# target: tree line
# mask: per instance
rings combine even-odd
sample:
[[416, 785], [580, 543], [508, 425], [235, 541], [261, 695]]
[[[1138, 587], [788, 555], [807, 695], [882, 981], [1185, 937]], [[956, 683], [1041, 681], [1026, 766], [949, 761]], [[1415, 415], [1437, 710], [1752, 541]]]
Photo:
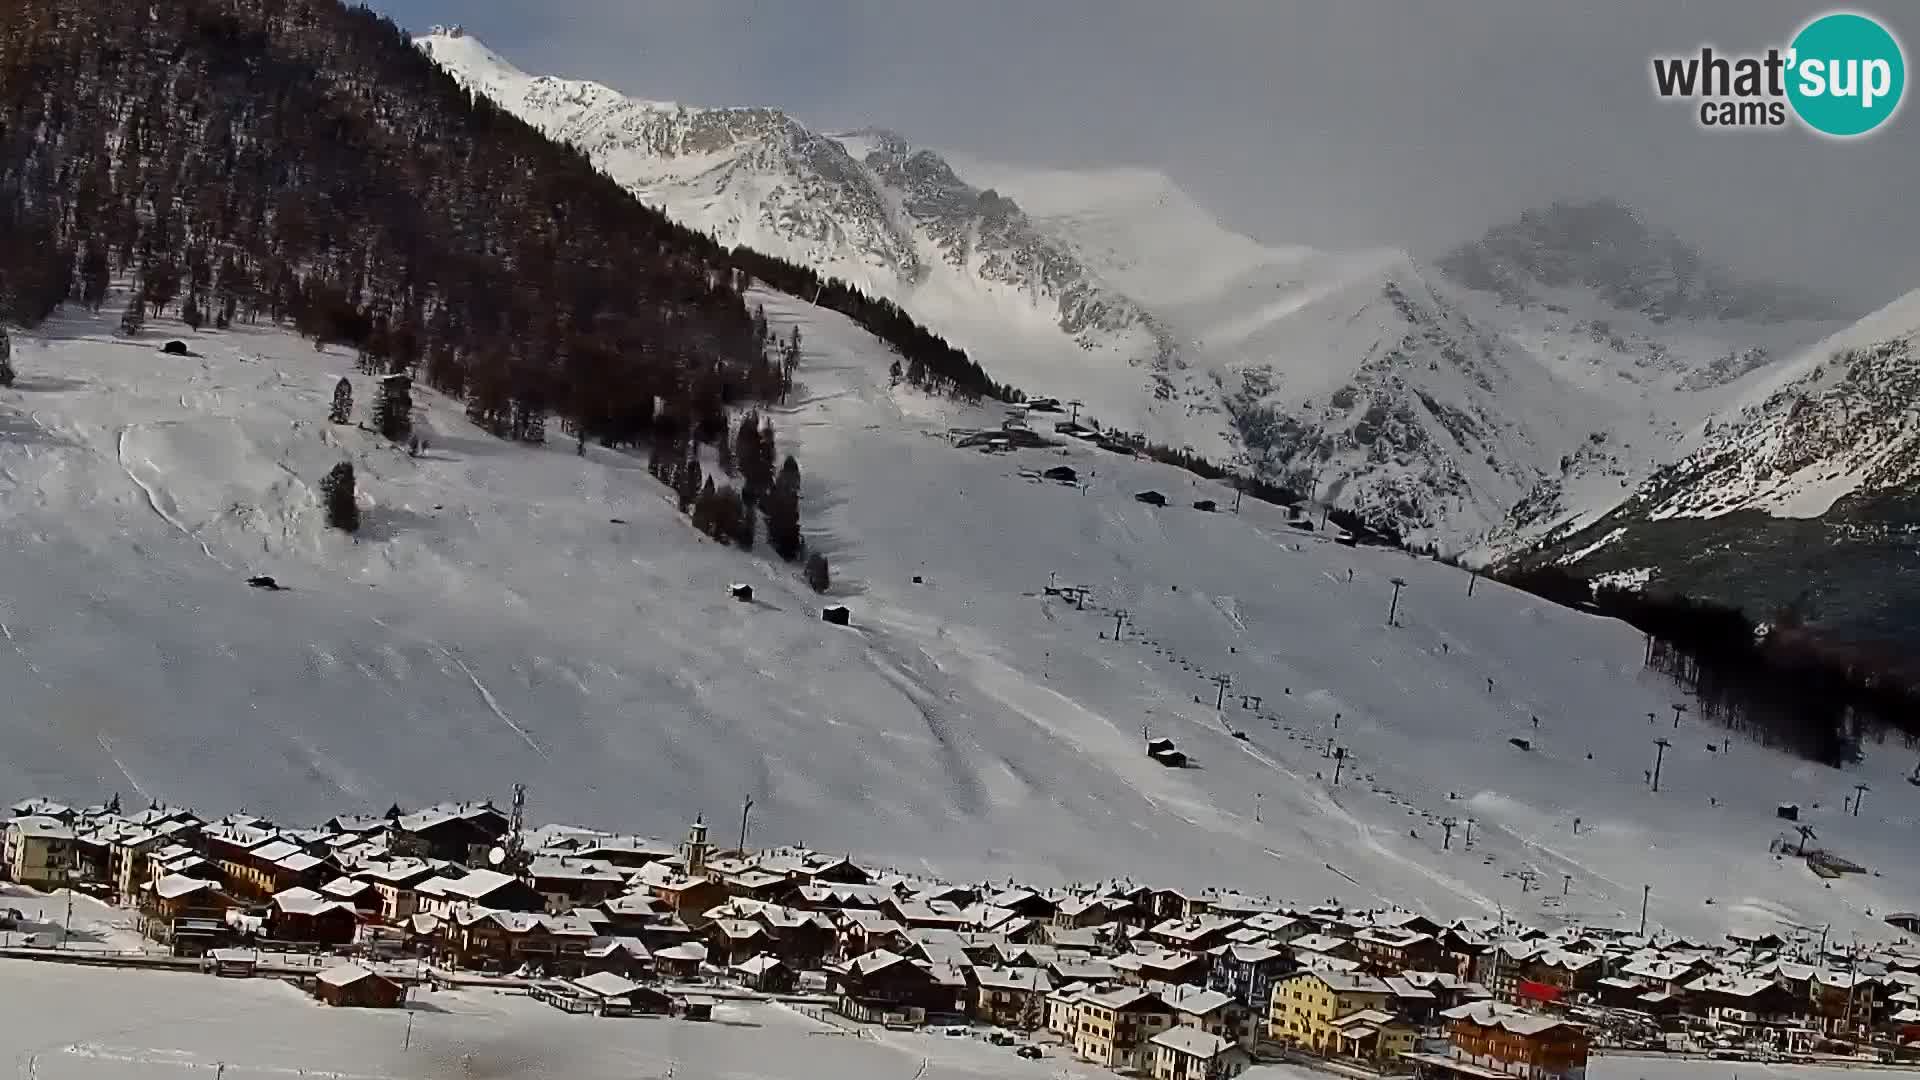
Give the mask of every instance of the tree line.
[[[0, 318], [32, 326], [69, 302], [99, 312], [119, 282], [129, 283], [119, 330], [138, 337], [150, 317], [173, 312], [191, 327], [281, 322], [317, 343], [352, 349], [361, 372], [380, 380], [371, 426], [391, 440], [411, 443], [413, 377], [464, 402], [471, 420], [502, 438], [543, 442], [552, 416], [583, 450], [589, 439], [614, 447], [721, 445], [737, 410], [787, 395], [803, 348], [798, 330], [776, 341], [762, 313], [748, 310], [739, 256], [636, 201], [579, 155], [459, 87], [386, 18], [330, 0], [173, 0], [161, 5], [102, 4], [91, 0], [9, 0], [0, 32]], [[798, 558], [797, 462], [754, 457], [742, 500], [767, 517], [769, 540], [785, 558]], [[930, 336], [837, 287], [826, 294], [941, 371], [962, 371]], [[326, 483], [329, 518], [356, 525], [350, 471]], [[338, 387], [329, 418], [345, 423], [352, 414], [351, 386]], [[756, 257], [762, 277], [803, 281], [802, 272]], [[743, 538], [753, 516], [719, 514]]]
[[[587, 441], [637, 450], [664, 438], [714, 447], [742, 410], [789, 394], [800, 343], [774, 339], [743, 295], [756, 282], [843, 314], [894, 349], [912, 385], [972, 402], [1024, 398], [892, 302], [867, 296], [844, 281], [677, 226], [601, 174], [588, 159], [457, 86], [387, 18], [331, 0], [172, 0], [156, 6], [84, 0], [9, 0], [0, 33], [0, 318], [34, 326], [66, 302], [101, 310], [118, 281], [130, 284], [119, 326], [137, 337], [151, 316], [174, 313], [191, 327], [280, 322], [319, 343], [352, 349], [365, 374], [406, 373], [463, 402], [472, 421], [504, 439], [544, 442], [551, 417], [583, 452]], [[1254, 497], [1292, 506], [1299, 494], [1142, 440], [1145, 455], [1205, 477], [1232, 478]], [[406, 424], [382, 411], [377, 427], [406, 442]]]
[[1862, 744], [1898, 731], [1910, 746], [1920, 741], [1920, 689], [1888, 662], [1851, 646], [1825, 641], [1806, 630], [1791, 609], [1764, 627], [1735, 607], [1689, 597], [1593, 585], [1564, 568], [1544, 565], [1495, 574], [1497, 580], [1547, 600], [1617, 618], [1642, 631], [1647, 640], [1646, 667], [1671, 679], [1692, 696], [1694, 713], [1717, 725], [1835, 768], [1858, 759]]

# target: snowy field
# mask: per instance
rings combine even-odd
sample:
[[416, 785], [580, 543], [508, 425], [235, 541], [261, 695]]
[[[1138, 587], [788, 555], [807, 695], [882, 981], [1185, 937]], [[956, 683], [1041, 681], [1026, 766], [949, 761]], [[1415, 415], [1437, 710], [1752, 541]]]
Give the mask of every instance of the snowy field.
[[[1915, 906], [1912, 753], [1886, 746], [1857, 771], [1835, 772], [1740, 743], [1692, 720], [1672, 731], [1673, 689], [1640, 673], [1642, 642], [1632, 630], [1533, 600], [1401, 553], [1347, 549], [1289, 528], [1276, 508], [1250, 503], [1241, 515], [1198, 513], [1189, 503], [1231, 494], [1183, 473], [1080, 448], [991, 456], [948, 445], [949, 426], [996, 426], [1002, 416], [887, 387], [888, 353], [839, 317], [766, 295], [776, 328], [801, 323], [808, 344], [794, 401], [773, 420], [802, 465], [810, 544], [829, 554], [853, 627], [828, 627], [790, 567], [697, 538], [635, 457], [598, 449], [513, 447], [467, 426], [457, 405], [422, 392], [431, 451], [416, 461], [365, 431], [324, 422], [333, 386], [352, 358], [270, 330], [193, 334], [159, 325], [139, 344], [114, 339], [107, 319], [67, 316], [15, 345], [20, 382], [0, 399], [0, 664], [0, 796], [180, 801], [214, 813], [245, 809], [298, 821], [530, 786], [530, 816], [676, 837], [695, 812], [728, 823], [751, 793], [756, 844], [805, 842], [905, 869], [1050, 883], [1127, 874], [1156, 884], [1229, 885], [1302, 901], [1398, 902], [1442, 916], [1506, 913], [1637, 923], [1643, 884], [1653, 884], [1651, 923], [1688, 932], [1805, 926], [1888, 937], [1874, 914]], [[1770, 856], [1775, 802], [1798, 801], [1824, 844], [1878, 871], [1825, 886], [1799, 863]], [[366, 525], [358, 541], [324, 529], [313, 488], [340, 458], [355, 462]], [[1176, 739], [1197, 767], [1167, 771], [1142, 754], [1141, 731]], [[1086, 611], [1042, 593], [1050, 577], [1093, 590]], [[1023, 476], [1058, 463], [1081, 470], [1085, 491]], [[1672, 737], [1658, 796], [1644, 784], [1658, 734]], [[1860, 781], [1872, 785], [1859, 818], [1837, 808]], [[1405, 580], [1397, 629], [1384, 624], [1395, 575]], [[175, 334], [198, 356], [162, 357], [155, 347]], [[272, 573], [289, 591], [255, 592], [244, 577]], [[1328, 739], [1351, 750], [1335, 788]], [[755, 583], [754, 605], [728, 599], [730, 581]], [[356, 374], [357, 416], [366, 416], [373, 385]], [[1163, 490], [1174, 505], [1154, 510], [1130, 496]], [[1111, 642], [1115, 608], [1130, 612], [1122, 643]], [[1232, 677], [1221, 714], [1212, 675]], [[1444, 818], [1463, 822], [1443, 851]]]
[[[318, 1004], [289, 984], [273, 980], [224, 980], [202, 975], [100, 970], [0, 960], [0, 1054], [17, 1063], [20, 1075], [41, 1080], [102, 1080], [207, 1077], [246, 1080], [301, 1076], [337, 1080], [540, 1077], [592, 1080], [639, 1077], [820, 1079], [846, 1077], [951, 1080], [983, 1076], [1060, 1077], [1064, 1060], [1026, 1061], [980, 1040], [913, 1034], [860, 1038], [776, 1004], [720, 1003], [710, 1024], [658, 1018], [605, 1019], [565, 1014], [523, 996], [472, 990], [419, 993], [408, 1011], [336, 1009]], [[1093, 1075], [1089, 1066], [1071, 1066], [1072, 1075]]]
[[[15, 1062], [20, 1076], [43, 1080], [103, 1080], [208, 1077], [235, 1080], [305, 1077], [327, 1080], [548, 1077], [582, 1080], [657, 1078], [768, 1080], [968, 1080], [979, 1077], [1085, 1080], [1113, 1076], [1048, 1046], [1043, 1060], [1027, 1061], [980, 1038], [877, 1031], [859, 1037], [780, 1005], [720, 1003], [710, 1024], [658, 1018], [605, 1019], [568, 1015], [521, 996], [482, 990], [416, 992], [407, 1011], [334, 1009], [316, 1003], [288, 984], [272, 980], [226, 980], [203, 975], [103, 970], [0, 960], [0, 1055]], [[1895, 1073], [1641, 1058], [1595, 1058], [1588, 1075], [1594, 1080], [1851, 1080]], [[1327, 1075], [1292, 1066], [1257, 1066], [1243, 1080], [1310, 1080]]]

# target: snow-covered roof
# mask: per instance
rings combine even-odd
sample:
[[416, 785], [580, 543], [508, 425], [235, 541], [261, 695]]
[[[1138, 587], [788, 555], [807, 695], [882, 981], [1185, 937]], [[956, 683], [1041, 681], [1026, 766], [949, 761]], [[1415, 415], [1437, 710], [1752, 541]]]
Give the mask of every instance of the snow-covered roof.
[[1162, 1031], [1149, 1040], [1152, 1045], [1163, 1047], [1173, 1052], [1208, 1059], [1218, 1056], [1234, 1045], [1221, 1036], [1194, 1028], [1181, 1026]]
[[593, 995], [604, 998], [619, 998], [629, 996], [641, 988], [639, 984], [621, 976], [608, 972], [596, 972], [571, 980], [571, 985]]
[[276, 863], [291, 856], [302, 854], [302, 850], [295, 844], [282, 840], [275, 840], [250, 849], [250, 853], [255, 859], [269, 863]]
[[1298, 938], [1289, 943], [1291, 948], [1298, 952], [1327, 952], [1346, 947], [1352, 943], [1348, 940], [1314, 932]]
[[352, 911], [352, 905], [325, 897], [319, 893], [303, 887], [294, 887], [275, 894], [272, 900], [273, 906], [285, 913], [294, 915], [315, 916], [337, 910]]
[[1464, 1021], [1480, 1027], [1498, 1027], [1520, 1035], [1537, 1034], [1561, 1026], [1566, 1022], [1554, 1017], [1530, 1012], [1498, 1002], [1474, 1002], [1443, 1011], [1440, 1015], [1448, 1019]]
[[708, 958], [708, 950], [704, 944], [697, 942], [685, 942], [659, 951], [654, 954], [656, 959], [701, 963], [705, 963]]
[[316, 977], [322, 983], [336, 987], [345, 987], [369, 978], [381, 978], [376, 972], [352, 963], [343, 963], [323, 970]]
[[985, 968], [976, 966], [971, 970], [981, 988], [995, 990], [1048, 992], [1053, 987], [1045, 969], [1032, 967]]
[[75, 839], [77, 835], [73, 826], [64, 821], [48, 816], [28, 816], [11, 819], [6, 825], [9, 830], [21, 836], [45, 839]]
[[1288, 978], [1311, 978], [1319, 980], [1336, 993], [1358, 993], [1391, 994], [1391, 989], [1386, 982], [1372, 975], [1355, 972], [1311, 969]]
[[153, 892], [162, 899], [174, 899], [205, 890], [215, 890], [217, 886], [215, 882], [178, 875], [169, 875], [160, 878], [152, 883]]
[[776, 957], [765, 954], [760, 954], [749, 959], [732, 965], [731, 970], [751, 976], [760, 976], [773, 969], [786, 966]]

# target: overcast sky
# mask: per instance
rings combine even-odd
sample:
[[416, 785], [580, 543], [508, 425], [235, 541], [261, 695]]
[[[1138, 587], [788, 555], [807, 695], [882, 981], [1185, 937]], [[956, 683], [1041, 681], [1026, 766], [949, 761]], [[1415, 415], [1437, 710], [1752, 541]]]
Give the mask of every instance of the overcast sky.
[[[1866, 307], [1920, 286], [1920, 109], [1910, 105], [1866, 141], [1829, 142], [1797, 129], [1717, 134], [1700, 130], [1690, 105], [1657, 100], [1650, 89], [1649, 56], [1717, 48], [1756, 51], [1784, 42], [1823, 6], [1774, 0], [1613, 1], [1487, 0], [1443, 5], [1361, 0], [556, 0], [372, 0], [410, 30], [455, 20], [526, 70], [601, 80], [635, 95], [698, 104], [776, 105], [816, 128], [894, 127], [916, 143], [1001, 160], [1060, 166], [1134, 164], [1166, 171], [1229, 225], [1264, 239], [1332, 247], [1395, 245], [1427, 256], [1553, 197], [1617, 195], [1744, 272], [1822, 288]], [[1920, 10], [1884, 2], [1876, 11], [1905, 41], [1910, 64], [1920, 37]]]

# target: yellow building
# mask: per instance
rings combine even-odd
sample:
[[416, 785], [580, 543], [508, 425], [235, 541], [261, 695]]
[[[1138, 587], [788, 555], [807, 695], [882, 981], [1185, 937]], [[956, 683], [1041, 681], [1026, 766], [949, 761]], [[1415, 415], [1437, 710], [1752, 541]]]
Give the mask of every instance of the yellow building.
[[49, 817], [20, 817], [7, 822], [4, 837], [4, 863], [8, 879], [22, 884], [44, 888], [64, 887], [77, 870], [77, 845], [75, 830], [64, 821]]
[[1390, 1014], [1391, 987], [1376, 977], [1355, 973], [1308, 970], [1277, 980], [1272, 991], [1268, 1029], [1270, 1039], [1322, 1054], [1337, 1054], [1341, 1051], [1338, 1020], [1367, 1010]]
[[1335, 1051], [1338, 1056], [1379, 1063], [1392, 1061], [1401, 1054], [1411, 1052], [1414, 1048], [1417, 1031], [1411, 1022], [1385, 1011], [1374, 1009], [1363, 1009], [1334, 1021]]

